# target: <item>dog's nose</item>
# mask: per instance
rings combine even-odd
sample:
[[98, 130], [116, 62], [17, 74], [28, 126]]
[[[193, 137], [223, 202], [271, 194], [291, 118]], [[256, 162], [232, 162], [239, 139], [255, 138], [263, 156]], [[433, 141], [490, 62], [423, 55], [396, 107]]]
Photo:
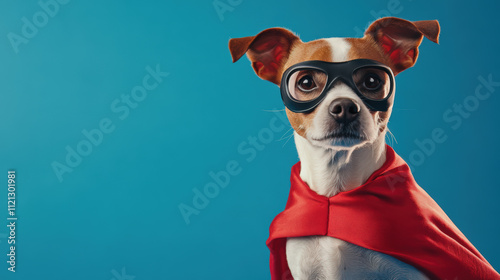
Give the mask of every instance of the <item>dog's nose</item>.
[[329, 112], [338, 123], [347, 123], [351, 122], [356, 119], [360, 110], [359, 105], [352, 100], [347, 98], [341, 98], [336, 100], [335, 100], [330, 104], [329, 108]]

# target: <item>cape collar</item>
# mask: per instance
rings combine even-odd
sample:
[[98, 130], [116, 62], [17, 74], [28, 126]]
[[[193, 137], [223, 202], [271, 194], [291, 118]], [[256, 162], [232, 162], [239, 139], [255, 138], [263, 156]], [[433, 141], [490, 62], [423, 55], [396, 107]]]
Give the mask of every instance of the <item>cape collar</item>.
[[433, 279], [500, 279], [499, 275], [458, 229], [439, 206], [415, 181], [407, 164], [394, 151], [391, 147], [386, 145], [386, 162], [368, 178], [364, 184], [352, 190], [340, 193], [329, 198], [315, 193], [300, 177], [300, 162], [292, 166], [291, 186], [288, 200], [284, 211], [277, 215], [270, 227], [270, 234], [267, 244], [271, 252], [270, 262], [272, 279], [292, 279], [286, 260], [286, 238], [317, 235], [334, 237], [368, 249], [387, 254], [415, 267]]

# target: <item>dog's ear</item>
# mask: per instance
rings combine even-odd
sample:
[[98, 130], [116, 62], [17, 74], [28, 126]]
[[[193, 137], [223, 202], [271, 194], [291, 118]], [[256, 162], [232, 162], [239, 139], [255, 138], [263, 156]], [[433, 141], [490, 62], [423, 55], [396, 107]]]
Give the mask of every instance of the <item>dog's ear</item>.
[[230, 39], [229, 42], [229, 47], [233, 62], [237, 61], [246, 53], [252, 64], [253, 69], [260, 78], [267, 80], [279, 85], [281, 79], [282, 67], [288, 58], [290, 50], [294, 43], [295, 43], [301, 40], [289, 30], [281, 28], [271, 28], [265, 30], [254, 36]]
[[380, 47], [385, 56], [391, 61], [393, 70], [398, 73], [414, 65], [418, 56], [418, 48], [422, 41], [424, 36], [433, 42], [438, 44], [440, 29], [439, 24], [437, 20], [419, 21], [412, 22], [394, 17], [387, 17], [374, 21], [365, 32], [365, 36], [372, 36], [375, 41]]

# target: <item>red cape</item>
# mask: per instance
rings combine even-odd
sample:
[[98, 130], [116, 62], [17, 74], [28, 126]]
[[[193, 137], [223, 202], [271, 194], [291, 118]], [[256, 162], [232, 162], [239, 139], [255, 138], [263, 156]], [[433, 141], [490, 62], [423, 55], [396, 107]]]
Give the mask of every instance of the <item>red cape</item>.
[[365, 184], [353, 190], [340, 193], [330, 198], [319, 195], [310, 189], [300, 178], [300, 161], [292, 167], [290, 194], [285, 209], [273, 221], [270, 227], [270, 236], [266, 243], [271, 252], [270, 261], [272, 280], [293, 279], [286, 260], [286, 237], [293, 237], [317, 235], [334, 237], [368, 249], [387, 254], [415, 267], [432, 279], [464, 280], [481, 279], [500, 279], [500, 276], [459, 230], [439, 206], [415, 181], [407, 164], [394, 151], [391, 147], [386, 146], [386, 161], [383, 166], [372, 174]]

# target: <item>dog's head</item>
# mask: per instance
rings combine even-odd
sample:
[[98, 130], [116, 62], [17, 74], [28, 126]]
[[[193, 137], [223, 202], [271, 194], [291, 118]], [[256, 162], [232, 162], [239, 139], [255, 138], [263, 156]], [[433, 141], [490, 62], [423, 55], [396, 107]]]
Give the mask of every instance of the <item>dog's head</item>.
[[378, 19], [368, 27], [363, 38], [335, 38], [321, 39], [309, 42], [302, 42], [294, 33], [282, 28], [272, 28], [264, 30], [255, 36], [231, 39], [228, 44], [234, 63], [246, 53], [252, 64], [253, 69], [259, 77], [281, 86], [282, 96], [287, 106], [286, 111], [289, 121], [296, 132], [314, 145], [327, 148], [350, 149], [373, 141], [386, 131], [387, 123], [391, 113], [394, 96], [394, 87], [393, 76], [414, 65], [417, 59], [419, 46], [424, 36], [434, 42], [438, 42], [440, 26], [436, 20], [412, 22], [392, 17]]

